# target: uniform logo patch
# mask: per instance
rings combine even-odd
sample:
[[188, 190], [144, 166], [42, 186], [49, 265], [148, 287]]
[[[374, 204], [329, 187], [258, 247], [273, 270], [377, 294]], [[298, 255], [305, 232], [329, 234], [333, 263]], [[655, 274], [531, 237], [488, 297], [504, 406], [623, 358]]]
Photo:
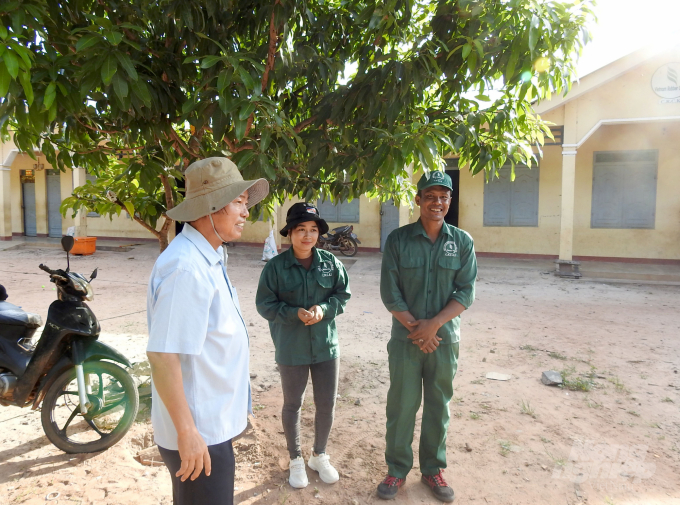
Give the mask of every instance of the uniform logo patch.
[[439, 181], [444, 179], [443, 175], [442, 173], [438, 171], [435, 171], [431, 173], [431, 178], [435, 181]]
[[331, 262], [326, 261], [322, 261], [318, 267], [317, 267], [320, 272], [322, 275], [322, 277], [329, 277], [333, 275], [333, 266]]
[[452, 241], [449, 241], [444, 244], [444, 250], [445, 256], [450, 257], [457, 256], [458, 254], [458, 249], [456, 243]]

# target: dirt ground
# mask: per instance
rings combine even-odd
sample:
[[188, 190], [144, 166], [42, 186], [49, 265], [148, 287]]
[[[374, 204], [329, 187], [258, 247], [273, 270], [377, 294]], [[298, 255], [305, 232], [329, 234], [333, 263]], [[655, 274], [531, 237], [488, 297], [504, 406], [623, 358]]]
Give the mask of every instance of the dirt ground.
[[[444, 474], [456, 492], [456, 503], [487, 504], [680, 504], [680, 311], [680, 289], [676, 287], [593, 283], [558, 279], [531, 262], [500, 262], [481, 259], [476, 302], [463, 316], [459, 371], [455, 379], [448, 440], [448, 467]], [[259, 248], [230, 248], [229, 273], [239, 293], [250, 334], [255, 413], [254, 430], [237, 442], [236, 502], [244, 504], [355, 504], [380, 503], [374, 490], [386, 472], [384, 461], [385, 399], [389, 383], [386, 348], [391, 319], [379, 300], [379, 254], [362, 253], [347, 262], [353, 296], [344, 315], [338, 318], [341, 346], [341, 378], [335, 423], [327, 451], [342, 477], [334, 486], [320, 482], [316, 473], [309, 470], [310, 486], [296, 491], [287, 484], [287, 454], [280, 421], [281, 389], [267, 327], [254, 308], [254, 294], [262, 265]], [[142, 465], [134, 459], [139, 451], [153, 444], [147, 409], [124, 440], [104, 453], [75, 456], [63, 454], [46, 440], [36, 411], [0, 407], [0, 504], [144, 504], [171, 503], [171, 483], [165, 467]], [[88, 273], [98, 265], [99, 277], [92, 283], [97, 297], [90, 305], [102, 323], [102, 339], [136, 361], [143, 361], [146, 342], [146, 283], [158, 250], [150, 243], [125, 252], [97, 252], [94, 256], [72, 258], [72, 270]], [[55, 294], [47, 276], [36, 267], [42, 262], [54, 268], [64, 263], [64, 254], [56, 249], [24, 249], [0, 251], [0, 282], [7, 287], [10, 301], [44, 317]], [[394, 504], [438, 503], [420, 482], [415, 442], [416, 465]], [[314, 407], [309, 393], [303, 411], [303, 450], [307, 458], [312, 444]], [[565, 371], [569, 387], [548, 387], [540, 382], [542, 371]], [[487, 372], [510, 374], [510, 381], [487, 380]]]

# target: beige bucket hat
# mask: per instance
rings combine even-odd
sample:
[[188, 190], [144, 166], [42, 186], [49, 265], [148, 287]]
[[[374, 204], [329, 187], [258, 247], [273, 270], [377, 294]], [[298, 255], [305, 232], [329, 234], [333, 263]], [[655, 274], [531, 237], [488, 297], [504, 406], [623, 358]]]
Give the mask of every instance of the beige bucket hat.
[[166, 212], [169, 217], [177, 221], [190, 222], [218, 211], [234, 200], [245, 191], [248, 190], [248, 209], [265, 198], [269, 192], [269, 184], [265, 179], [249, 180], [244, 180], [236, 165], [228, 159], [223, 157], [214, 157], [197, 161], [191, 164], [185, 172], [186, 189], [185, 198], [180, 204]]

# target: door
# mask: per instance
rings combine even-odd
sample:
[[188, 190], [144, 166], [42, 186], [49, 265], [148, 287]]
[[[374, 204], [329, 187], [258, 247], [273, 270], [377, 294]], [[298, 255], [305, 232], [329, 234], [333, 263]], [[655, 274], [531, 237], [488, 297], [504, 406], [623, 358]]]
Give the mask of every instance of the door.
[[62, 217], [59, 209], [61, 202], [60, 171], [58, 170], [52, 169], [46, 172], [47, 201], [48, 223], [48, 237], [62, 237]]
[[381, 235], [380, 250], [383, 251], [386, 240], [390, 233], [395, 229], [399, 227], [399, 207], [395, 206], [392, 200], [390, 200], [381, 204]]
[[451, 177], [452, 185], [452, 192], [450, 206], [445, 218], [445, 222], [456, 227], [459, 227], [459, 189], [460, 171], [457, 169], [454, 170], [448, 169], [444, 172]]
[[35, 178], [33, 170], [21, 170], [22, 193], [24, 230], [24, 235], [31, 237], [37, 236], [35, 190]]

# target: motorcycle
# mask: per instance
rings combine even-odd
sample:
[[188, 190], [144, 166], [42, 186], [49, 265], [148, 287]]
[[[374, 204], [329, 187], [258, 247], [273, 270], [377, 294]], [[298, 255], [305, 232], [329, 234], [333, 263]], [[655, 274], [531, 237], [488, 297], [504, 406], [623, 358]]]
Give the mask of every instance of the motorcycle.
[[346, 225], [332, 229], [326, 234], [319, 237], [317, 247], [332, 251], [338, 250], [344, 255], [350, 257], [356, 255], [360, 242], [355, 233], [353, 233], [353, 225]]
[[37, 340], [33, 338], [42, 321], [39, 315], [29, 313], [6, 301], [0, 301], [0, 405], [38, 408], [42, 401], [41, 422], [46, 436], [57, 447], [67, 453], [89, 453], [107, 449], [122, 439], [131, 426], [138, 412], [139, 398], [135, 382], [125, 369], [118, 365], [131, 366], [127, 358], [115, 349], [98, 341], [101, 326], [85, 301], [92, 301], [94, 296], [91, 284], [97, 274], [96, 268], [88, 281], [83, 275], [70, 271], [69, 253], [75, 243], [73, 237], [62, 237], [62, 246], [67, 254], [67, 268], [54, 270], [42, 264], [38, 267], [49, 274], [57, 289], [58, 299], [50, 305], [44, 330]]

